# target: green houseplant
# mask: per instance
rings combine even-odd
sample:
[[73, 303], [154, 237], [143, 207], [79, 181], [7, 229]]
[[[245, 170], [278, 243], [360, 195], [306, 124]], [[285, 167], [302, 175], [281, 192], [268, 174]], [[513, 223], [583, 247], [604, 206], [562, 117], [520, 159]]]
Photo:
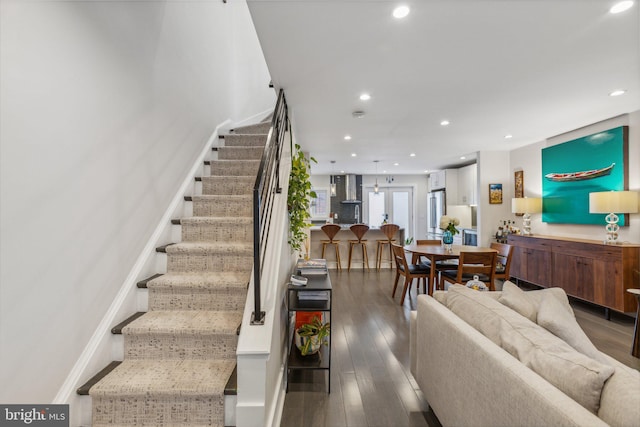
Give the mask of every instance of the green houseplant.
[[310, 161], [317, 162], [312, 156], [308, 160], [301, 150], [300, 145], [295, 144], [292, 154], [292, 160], [288, 192], [288, 207], [290, 227], [289, 243], [293, 251], [302, 251], [307, 235], [306, 229], [311, 225], [308, 221], [311, 215], [309, 211], [311, 199], [316, 197], [316, 193], [311, 190], [310, 175]]
[[300, 326], [296, 331], [296, 345], [303, 356], [305, 356], [317, 353], [322, 345], [327, 345], [327, 338], [330, 334], [330, 322], [323, 323], [318, 316], [314, 316], [311, 322]]

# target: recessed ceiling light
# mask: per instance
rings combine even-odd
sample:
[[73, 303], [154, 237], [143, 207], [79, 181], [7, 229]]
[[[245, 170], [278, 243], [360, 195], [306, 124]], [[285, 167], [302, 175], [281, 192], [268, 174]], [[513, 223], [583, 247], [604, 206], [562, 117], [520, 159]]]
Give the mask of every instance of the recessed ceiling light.
[[354, 118], [362, 118], [365, 114], [365, 112], [363, 111], [358, 110], [351, 113]]
[[613, 97], [622, 95], [627, 92], [625, 91], [627, 90], [616, 90], [608, 94]]
[[615, 14], [623, 12], [627, 10], [632, 7], [634, 2], [629, 0], [625, 1], [622, 1], [617, 3], [610, 8], [610, 13]]
[[451, 123], [447, 120], [442, 120], [440, 123], [440, 125], [445, 126], [447, 126]]
[[395, 166], [399, 166], [399, 164], [400, 163], [396, 162], [392, 164]]
[[355, 157], [358, 155], [356, 153], [352, 153], [351, 156], [351, 157]]
[[342, 170], [339, 172], [343, 174], [346, 172], [343, 170]]
[[345, 135], [344, 138], [344, 140], [350, 140], [353, 138], [349, 135]]
[[461, 156], [460, 159], [460, 160], [464, 160], [467, 158], [465, 156]]
[[424, 170], [424, 173], [429, 173], [429, 170]]
[[371, 99], [371, 95], [367, 93], [364, 93], [360, 95], [359, 99], [365, 101], [366, 101]]
[[411, 153], [410, 156], [410, 157], [414, 157], [417, 155], [415, 153]]
[[387, 171], [385, 170], [383, 170], [382, 173], [387, 173]]
[[506, 139], [511, 139], [513, 136], [514, 135], [508, 134], [503, 137]]
[[393, 16], [398, 19], [404, 18], [405, 17], [409, 14], [410, 10], [409, 6], [404, 5], [396, 7], [393, 11]]

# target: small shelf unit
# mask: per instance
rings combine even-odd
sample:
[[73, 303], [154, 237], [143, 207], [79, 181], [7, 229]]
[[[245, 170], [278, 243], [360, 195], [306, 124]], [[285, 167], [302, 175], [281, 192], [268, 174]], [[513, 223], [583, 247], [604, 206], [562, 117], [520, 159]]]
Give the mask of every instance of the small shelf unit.
[[[324, 370], [328, 373], [327, 378], [327, 388], [329, 394], [330, 392], [331, 346], [331, 334], [329, 335], [327, 345], [323, 345], [317, 353], [313, 355], [302, 356], [300, 351], [295, 344], [294, 333], [296, 312], [309, 312], [313, 311], [324, 312], [324, 322], [331, 322], [332, 298], [332, 287], [330, 277], [327, 271], [327, 275], [313, 275], [305, 276], [308, 280], [307, 284], [303, 286], [288, 285], [286, 302], [288, 315], [287, 330], [287, 334], [290, 343], [286, 369], [287, 375], [287, 390], [288, 392], [289, 374], [295, 370]], [[310, 292], [327, 291], [328, 295], [328, 300], [298, 300], [299, 293]], [[296, 269], [296, 275], [300, 272]]]

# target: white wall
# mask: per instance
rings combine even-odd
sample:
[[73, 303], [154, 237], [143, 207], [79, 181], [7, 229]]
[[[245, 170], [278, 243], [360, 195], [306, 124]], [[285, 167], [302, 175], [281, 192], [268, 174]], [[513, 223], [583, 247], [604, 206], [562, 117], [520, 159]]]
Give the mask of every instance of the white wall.
[[274, 106], [274, 91], [267, 86], [270, 79], [244, 2], [96, 1], [3, 1], [0, 6], [0, 121], [0, 195], [0, 403], [42, 403], [51, 401], [89, 340], [195, 159], [218, 124], [263, 113]]
[[[524, 172], [524, 190], [525, 196], [538, 196], [542, 195], [541, 150], [546, 147], [558, 144], [612, 128], [625, 125], [629, 126], [629, 190], [640, 191], [640, 110], [631, 113], [594, 124], [515, 150], [510, 153], [511, 179], [511, 185], [513, 185], [513, 172], [521, 168]], [[532, 230], [534, 234], [580, 238], [596, 240], [604, 240], [605, 236], [604, 224], [598, 225], [551, 224], [541, 222], [541, 214], [534, 214], [532, 218]], [[619, 240], [634, 243], [640, 243], [640, 214], [630, 214], [630, 226], [621, 227]], [[521, 217], [512, 216], [512, 219], [516, 219], [516, 225], [520, 226], [522, 221]]]
[[[509, 170], [509, 151], [481, 151], [478, 153], [477, 210], [478, 240], [478, 246], [489, 246], [496, 231], [499, 220], [511, 218], [511, 198], [513, 193], [512, 174], [510, 179]], [[503, 204], [489, 204], [489, 184], [502, 184], [503, 188]]]

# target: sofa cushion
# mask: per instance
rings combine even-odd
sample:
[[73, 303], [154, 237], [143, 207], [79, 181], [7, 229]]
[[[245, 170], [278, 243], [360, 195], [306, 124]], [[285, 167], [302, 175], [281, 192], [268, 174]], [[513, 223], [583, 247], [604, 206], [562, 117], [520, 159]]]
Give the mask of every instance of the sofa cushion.
[[608, 359], [595, 347], [581, 328], [573, 315], [568, 313], [563, 305], [553, 295], [547, 294], [541, 301], [540, 307], [537, 313], [537, 323], [544, 328], [567, 343], [576, 350], [588, 356], [605, 364], [610, 364]]
[[606, 382], [602, 392], [600, 409], [597, 415], [609, 425], [619, 427], [637, 427], [640, 423], [640, 372], [612, 361], [616, 364], [614, 373]]
[[614, 368], [599, 362], [577, 351], [560, 339], [533, 322], [484, 294], [459, 285], [450, 287], [446, 302], [449, 309], [484, 335], [515, 357], [525, 365], [593, 413], [597, 413], [600, 403], [600, 397], [604, 383], [613, 374]]
[[526, 295], [525, 292], [516, 285], [509, 281], [505, 281], [503, 285], [501, 298], [499, 298], [499, 302], [514, 310], [523, 316], [536, 323], [536, 307]]
[[541, 302], [547, 295], [551, 295], [559, 301], [568, 313], [575, 317], [573, 310], [570, 305], [565, 291], [561, 288], [555, 287], [529, 291], [524, 291], [508, 280], [503, 283], [503, 291], [499, 299], [500, 302], [524, 316], [535, 322], [537, 321], [537, 313], [540, 307]]

